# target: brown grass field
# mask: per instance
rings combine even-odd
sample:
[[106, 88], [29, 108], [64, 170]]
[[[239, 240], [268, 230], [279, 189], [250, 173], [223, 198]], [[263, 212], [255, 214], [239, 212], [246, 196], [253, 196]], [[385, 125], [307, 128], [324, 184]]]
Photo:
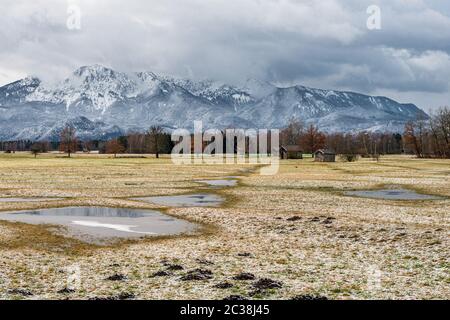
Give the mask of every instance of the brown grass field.
[[[100, 206], [142, 208], [157, 208], [151, 204], [128, 200], [129, 197], [188, 193], [200, 190], [223, 194], [227, 200], [221, 208], [160, 208], [168, 214], [200, 223], [201, 227], [196, 234], [154, 238], [125, 242], [107, 246], [89, 244], [65, 237], [54, 227], [0, 222], [0, 299], [89, 299], [132, 295], [137, 299], [221, 299], [230, 295], [240, 295], [253, 299], [288, 299], [300, 295], [326, 296], [330, 299], [450, 299], [450, 241], [450, 160], [421, 160], [405, 156], [384, 156], [379, 162], [363, 159], [353, 163], [314, 163], [311, 159], [282, 161], [278, 175], [262, 176], [251, 165], [173, 165], [168, 158], [114, 158], [103, 155], [77, 155], [70, 159], [57, 154], [39, 155], [37, 159], [26, 153], [0, 154], [0, 197], [64, 197], [61, 201], [29, 203], [0, 203], [0, 211], [67, 206]], [[381, 188], [386, 185], [398, 185], [424, 193], [444, 196], [443, 200], [411, 201], [377, 200], [344, 196], [343, 191]], [[241, 175], [238, 186], [216, 190], [207, 189], [193, 180], [225, 177], [232, 175]], [[268, 278], [281, 282], [283, 287], [255, 291], [254, 281], [239, 281], [232, 278], [242, 272], [250, 272], [258, 278]], [[213, 272], [210, 280], [182, 281], [181, 277], [197, 267]], [[59, 293], [67, 284], [68, 275], [75, 267], [79, 272], [79, 285], [74, 292]], [[183, 270], [171, 271], [168, 276], [152, 277], [155, 272], [166, 269], [167, 263], [182, 265]], [[122, 281], [110, 281], [105, 278], [115, 274], [124, 274], [127, 278]], [[231, 288], [219, 289], [214, 286], [225, 281], [232, 284]]]

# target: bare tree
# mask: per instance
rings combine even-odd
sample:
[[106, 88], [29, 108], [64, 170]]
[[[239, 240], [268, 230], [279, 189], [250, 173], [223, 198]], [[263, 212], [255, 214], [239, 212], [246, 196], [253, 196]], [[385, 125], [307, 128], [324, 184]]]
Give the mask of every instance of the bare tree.
[[141, 133], [134, 132], [130, 132], [127, 136], [128, 146], [128, 153], [145, 153], [145, 135]]
[[118, 153], [122, 153], [126, 150], [122, 143], [117, 139], [113, 139], [113, 140], [108, 141], [106, 145], [106, 153], [113, 154], [115, 159]]
[[82, 145], [83, 147], [83, 152], [85, 152], [90, 153], [92, 150], [94, 146], [93, 142], [89, 140], [85, 140], [87, 141], [84, 141]]
[[450, 108], [446, 107], [444, 107], [439, 110], [436, 121], [438, 126], [440, 130], [441, 137], [445, 146], [445, 151], [446, 157], [450, 158]]
[[319, 149], [324, 148], [326, 143], [326, 135], [319, 131], [318, 127], [315, 126], [311, 124], [306, 130], [305, 132], [301, 134], [300, 140], [302, 146], [305, 151], [313, 153]]
[[435, 116], [429, 119], [429, 124], [431, 139], [432, 140], [428, 142], [431, 144], [432, 155], [439, 157], [444, 157], [445, 153], [445, 147], [441, 138], [441, 133], [439, 129], [438, 118], [439, 117]]
[[69, 125], [67, 125], [62, 131], [60, 135], [60, 151], [67, 153], [69, 158], [71, 157], [71, 153], [76, 152], [77, 150], [77, 144], [76, 131], [74, 127]]
[[42, 145], [39, 143], [37, 142], [33, 144], [30, 148], [31, 153], [33, 154], [35, 158], [36, 158], [39, 153], [42, 152]]
[[150, 150], [155, 154], [156, 158], [159, 158], [159, 154], [161, 149], [161, 137], [163, 133], [163, 128], [160, 126], [152, 126], [147, 133], [148, 136], [150, 141]]
[[404, 137], [406, 146], [407, 146], [413, 149], [415, 154], [418, 158], [422, 158], [423, 156], [423, 127], [420, 121], [412, 122], [414, 121], [409, 121], [405, 126]]
[[7, 145], [6, 152], [9, 153], [15, 153], [17, 150], [17, 142], [14, 141], [12, 142], [7, 143]]
[[298, 145], [300, 142], [300, 138], [304, 130], [304, 128], [303, 123], [299, 120], [295, 118], [291, 118], [287, 127], [281, 131], [280, 136], [282, 145]]

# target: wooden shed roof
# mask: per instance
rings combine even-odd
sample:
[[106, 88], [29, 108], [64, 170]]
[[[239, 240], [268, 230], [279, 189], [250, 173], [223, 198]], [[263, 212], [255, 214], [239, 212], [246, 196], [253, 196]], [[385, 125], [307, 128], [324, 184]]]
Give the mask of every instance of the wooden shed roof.
[[325, 149], [320, 149], [316, 151], [315, 154], [319, 154], [320, 152], [320, 154], [329, 155], [335, 155], [335, 152], [332, 150], [328, 149], [324, 150]]
[[296, 145], [285, 145], [287, 146], [282, 146], [282, 148], [288, 152], [303, 152], [302, 148], [300, 146]]

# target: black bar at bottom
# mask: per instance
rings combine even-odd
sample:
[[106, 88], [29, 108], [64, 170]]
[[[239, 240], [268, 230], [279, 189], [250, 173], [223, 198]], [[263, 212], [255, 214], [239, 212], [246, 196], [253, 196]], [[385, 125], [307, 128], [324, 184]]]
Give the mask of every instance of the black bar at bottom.
[[60, 319], [68, 315], [72, 318], [91, 316], [95, 314], [129, 319], [134, 315], [140, 318], [149, 319], [162, 316], [168, 319], [272, 319], [289, 316], [287, 319], [294, 317], [298, 319], [308, 319], [327, 316], [336, 317], [344, 315], [346, 319], [353, 318], [363, 319], [368, 315], [377, 318], [383, 318], [390, 315], [392, 307], [398, 308], [403, 318], [407, 316], [417, 316], [422, 312], [430, 315], [429, 311], [438, 312], [445, 312], [444, 308], [448, 310], [448, 302], [444, 301], [315, 301], [266, 301], [259, 301], [4, 301], [0, 302], [0, 309], [2, 313], [9, 312], [18, 318], [22, 313], [36, 316], [40, 314], [45, 315], [46, 319], [54, 317]]

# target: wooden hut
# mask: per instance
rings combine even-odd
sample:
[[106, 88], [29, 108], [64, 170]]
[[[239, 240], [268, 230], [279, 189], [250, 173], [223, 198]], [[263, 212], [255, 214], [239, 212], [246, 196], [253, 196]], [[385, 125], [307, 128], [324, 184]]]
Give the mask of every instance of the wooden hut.
[[303, 152], [299, 145], [288, 145], [286, 146], [281, 146], [280, 149], [280, 158], [283, 159], [303, 159]]
[[318, 162], [335, 162], [336, 156], [335, 152], [328, 150], [319, 149], [314, 153], [315, 161]]

